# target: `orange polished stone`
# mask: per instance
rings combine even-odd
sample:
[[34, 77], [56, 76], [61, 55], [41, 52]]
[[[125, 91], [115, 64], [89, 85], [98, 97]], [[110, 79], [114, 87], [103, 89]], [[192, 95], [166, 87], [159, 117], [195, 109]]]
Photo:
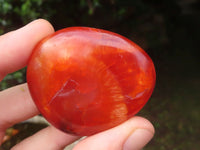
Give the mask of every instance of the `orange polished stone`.
[[155, 69], [152, 61], [148, 55], [136, 44], [122, 36], [105, 30], [83, 27], [72, 27], [58, 31], [52, 35], [42, 40], [35, 48], [30, 58], [27, 70], [27, 80], [29, 89], [32, 97], [39, 110], [50, 123], [59, 129], [68, 133], [79, 135], [91, 135], [118, 125], [136, 114], [146, 103], [152, 94], [155, 83]]

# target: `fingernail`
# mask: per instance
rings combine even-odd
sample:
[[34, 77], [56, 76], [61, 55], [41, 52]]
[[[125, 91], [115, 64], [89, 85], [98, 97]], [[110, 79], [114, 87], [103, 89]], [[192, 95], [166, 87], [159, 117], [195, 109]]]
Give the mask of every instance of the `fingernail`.
[[134, 131], [128, 138], [125, 143], [123, 147], [123, 150], [139, 150], [143, 148], [152, 138], [153, 137], [153, 133], [151, 131], [144, 129], [138, 129]]

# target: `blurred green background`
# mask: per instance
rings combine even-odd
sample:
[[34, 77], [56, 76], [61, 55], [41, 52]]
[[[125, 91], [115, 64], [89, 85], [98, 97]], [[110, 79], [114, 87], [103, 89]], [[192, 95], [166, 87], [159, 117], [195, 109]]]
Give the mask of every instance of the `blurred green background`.
[[[52, 23], [56, 30], [71, 26], [86, 26], [100, 28], [116, 32], [124, 36], [129, 38], [142, 47], [151, 57], [155, 63], [157, 75], [157, 81], [154, 93], [149, 101], [139, 114], [147, 118], [154, 124], [156, 131], [155, 137], [143, 150], [198, 150], [200, 147], [200, 73], [200, 45], [200, 1], [196, 0], [72, 0], [20, 0], [0, 0], [0, 35], [23, 26], [33, 20], [39, 18], [43, 18], [48, 20]], [[26, 82], [26, 68], [8, 75], [4, 78], [0, 85], [0, 90], [2, 90], [18, 84]]]

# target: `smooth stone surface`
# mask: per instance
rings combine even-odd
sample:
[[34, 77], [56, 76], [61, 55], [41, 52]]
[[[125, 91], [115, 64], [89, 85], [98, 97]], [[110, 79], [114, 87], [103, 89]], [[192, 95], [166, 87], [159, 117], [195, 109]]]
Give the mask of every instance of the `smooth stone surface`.
[[144, 106], [152, 94], [155, 83], [155, 69], [152, 61], [148, 55], [136, 44], [122, 36], [108, 31], [98, 29], [83, 27], [72, 27], [58, 31], [52, 35], [44, 39], [36, 46], [30, 59], [27, 70], [27, 80], [30, 92], [35, 103], [42, 114], [51, 124], [65, 132], [78, 135], [91, 135], [118, 125], [133, 116]]

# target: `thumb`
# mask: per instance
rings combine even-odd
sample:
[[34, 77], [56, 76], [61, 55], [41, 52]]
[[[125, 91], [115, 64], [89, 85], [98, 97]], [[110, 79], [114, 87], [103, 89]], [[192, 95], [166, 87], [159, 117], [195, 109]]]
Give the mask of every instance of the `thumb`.
[[80, 142], [75, 146], [74, 150], [94, 150], [92, 149], [99, 150], [103, 150], [101, 149], [108, 150], [137, 150], [141, 149], [151, 140], [153, 136], [155, 131], [153, 125], [147, 120], [141, 117], [133, 117], [133, 118], [118, 126], [106, 131], [97, 134], [86, 138]]

